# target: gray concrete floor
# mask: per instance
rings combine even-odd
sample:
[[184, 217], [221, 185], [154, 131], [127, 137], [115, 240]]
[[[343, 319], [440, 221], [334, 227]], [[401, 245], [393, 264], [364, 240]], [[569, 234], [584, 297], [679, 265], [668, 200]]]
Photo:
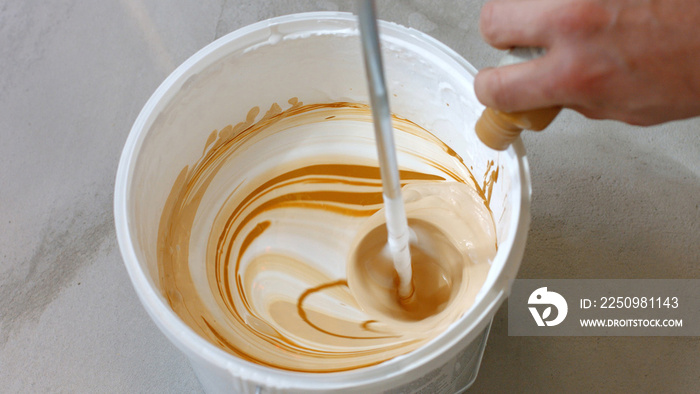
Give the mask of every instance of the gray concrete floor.
[[[55, 1], [0, 1], [0, 249], [0, 392], [197, 392], [202, 390], [186, 360], [160, 333], [140, 305], [128, 279], [117, 248], [112, 215], [113, 182], [121, 149], [134, 119], [152, 92], [179, 63], [214, 39], [247, 24], [278, 15], [311, 10], [353, 10], [351, 1], [155, 1], [151, 0]], [[545, 133], [525, 135], [533, 182], [532, 227], [519, 278], [700, 278], [700, 119], [638, 129], [614, 122], [593, 122], [566, 110]], [[496, 315], [479, 377], [470, 392], [695, 392], [700, 389], [700, 341], [694, 337], [508, 337], [505, 305]], [[501, 55], [481, 42], [476, 24], [482, 0], [418, 1], [378, 0], [380, 17], [427, 32], [455, 49], [478, 68], [494, 64]]]

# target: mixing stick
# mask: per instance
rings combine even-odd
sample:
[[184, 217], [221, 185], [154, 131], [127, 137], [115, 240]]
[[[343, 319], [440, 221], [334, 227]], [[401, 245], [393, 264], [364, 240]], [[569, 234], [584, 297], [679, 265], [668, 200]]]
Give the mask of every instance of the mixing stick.
[[399, 280], [399, 296], [401, 300], [409, 300], [413, 293], [411, 259], [409, 245], [409, 230], [401, 192], [401, 187], [392, 127], [391, 114], [388, 101], [388, 94], [384, 78], [374, 0], [361, 0], [359, 8], [359, 26], [364, 60], [368, 82], [381, 177], [383, 186], [383, 199], [385, 210], [389, 248]]

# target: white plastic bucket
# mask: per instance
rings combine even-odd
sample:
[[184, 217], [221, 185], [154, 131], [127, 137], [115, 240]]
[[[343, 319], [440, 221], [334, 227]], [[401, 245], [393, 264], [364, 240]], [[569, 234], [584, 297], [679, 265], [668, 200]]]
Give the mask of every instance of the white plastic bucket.
[[166, 199], [180, 170], [196, 161], [211, 131], [244, 119], [248, 110], [256, 105], [264, 108], [296, 96], [306, 103], [344, 101], [368, 103], [366, 84], [360, 51], [356, 18], [352, 14], [323, 12], [290, 15], [259, 22], [224, 36], [199, 51], [174, 71], [160, 86], [146, 104], [134, 124], [121, 156], [115, 187], [115, 218], [118, 240], [127, 269], [140, 300], [159, 328], [187, 356], [206, 392], [270, 393], [275, 392], [418, 392], [449, 393], [462, 391], [475, 380], [493, 315], [508, 295], [522, 258], [529, 225], [531, 185], [523, 145], [519, 140], [505, 152], [493, 151], [481, 144], [474, 133], [474, 125], [482, 109], [473, 93], [473, 77], [476, 71], [470, 64], [443, 44], [420, 32], [391, 23], [381, 22], [385, 69], [392, 100], [392, 111], [421, 125], [435, 134], [459, 154], [478, 176], [485, 173], [489, 160], [501, 167], [491, 200], [498, 237], [498, 251], [484, 285], [471, 308], [444, 333], [417, 350], [374, 366], [344, 372], [306, 373], [285, 371], [254, 364], [232, 356], [195, 334], [172, 310], [159, 289], [157, 254], [158, 226]]

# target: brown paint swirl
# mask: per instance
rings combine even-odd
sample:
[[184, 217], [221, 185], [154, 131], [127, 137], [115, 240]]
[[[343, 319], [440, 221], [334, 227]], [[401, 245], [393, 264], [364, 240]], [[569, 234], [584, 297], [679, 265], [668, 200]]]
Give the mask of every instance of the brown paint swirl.
[[[488, 205], [492, 186], [498, 175], [497, 168], [488, 172], [480, 186], [460, 157], [432, 134], [406, 119], [393, 117], [408, 218], [416, 237], [414, 244], [417, 298], [412, 305], [392, 304], [392, 274], [379, 262], [367, 264], [379, 254], [383, 243], [381, 182], [373, 139], [371, 115], [366, 105], [345, 102], [305, 105], [293, 98], [287, 111], [275, 104], [258, 120], [259, 108], [252, 109], [244, 122], [210, 133], [201, 159], [191, 167], [185, 167], [176, 180], [162, 213], [159, 231], [159, 270], [161, 290], [175, 312], [197, 333], [233, 355], [255, 363], [288, 370], [312, 372], [342, 371], [373, 365], [414, 350], [439, 334], [468, 309], [482, 284], [496, 250], [495, 229]], [[366, 297], [373, 291], [371, 277], [384, 283], [384, 307], [378, 307], [380, 297]], [[395, 306], [404, 311], [396, 314]]]

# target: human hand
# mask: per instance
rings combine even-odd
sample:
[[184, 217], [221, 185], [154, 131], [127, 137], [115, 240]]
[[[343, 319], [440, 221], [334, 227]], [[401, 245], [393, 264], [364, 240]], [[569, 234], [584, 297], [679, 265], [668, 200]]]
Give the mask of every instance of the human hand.
[[475, 88], [477, 96], [484, 105], [508, 112], [558, 106], [569, 107], [593, 119], [614, 119], [637, 125], [650, 125], [700, 115], [700, 0], [492, 0], [485, 4], [481, 12], [480, 29], [485, 41], [496, 48], [505, 49], [520, 46], [542, 46], [548, 51], [543, 57], [520, 64], [482, 70], [476, 75]]

